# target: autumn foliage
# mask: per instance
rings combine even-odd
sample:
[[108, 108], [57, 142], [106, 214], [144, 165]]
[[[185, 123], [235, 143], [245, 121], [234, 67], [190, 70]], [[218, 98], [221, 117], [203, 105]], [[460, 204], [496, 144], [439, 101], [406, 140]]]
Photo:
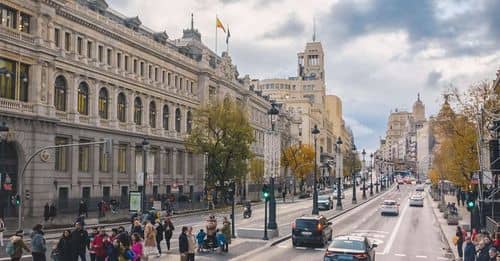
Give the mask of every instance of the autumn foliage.
[[308, 145], [301, 144], [297, 144], [286, 148], [282, 153], [281, 163], [284, 167], [288, 167], [296, 178], [300, 180], [302, 185], [307, 176], [311, 174], [314, 170], [314, 150], [312, 146]]

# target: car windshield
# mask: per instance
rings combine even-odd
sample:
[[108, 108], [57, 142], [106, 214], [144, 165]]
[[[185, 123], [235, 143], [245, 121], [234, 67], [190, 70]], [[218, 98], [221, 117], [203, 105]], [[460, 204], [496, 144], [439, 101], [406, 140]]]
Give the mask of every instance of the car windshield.
[[315, 220], [311, 220], [300, 219], [296, 220], [295, 224], [297, 228], [304, 228], [315, 229], [317, 224], [317, 221]]
[[361, 251], [365, 250], [365, 245], [363, 241], [351, 240], [333, 240], [329, 247], [332, 248], [346, 249], [355, 250], [361, 250]]
[[320, 200], [329, 200], [329, 197], [327, 196], [321, 196], [317, 199]]
[[394, 201], [384, 201], [383, 204], [386, 205], [390, 205], [391, 206], [396, 205], [396, 202]]

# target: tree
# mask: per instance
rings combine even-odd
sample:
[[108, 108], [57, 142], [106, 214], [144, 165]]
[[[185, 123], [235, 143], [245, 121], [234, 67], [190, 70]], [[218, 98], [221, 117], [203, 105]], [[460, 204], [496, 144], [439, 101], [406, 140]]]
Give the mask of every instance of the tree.
[[256, 184], [263, 184], [264, 182], [264, 160], [262, 159], [255, 158], [250, 161], [249, 173], [250, 171], [250, 179]]
[[202, 154], [206, 153], [208, 158], [206, 182], [208, 190], [218, 186], [222, 192], [227, 190], [230, 181], [240, 182], [245, 178], [248, 169], [247, 160], [253, 157], [250, 147], [254, 140], [252, 127], [251, 127], [247, 118], [247, 114], [241, 106], [227, 99], [222, 102], [216, 101], [195, 111], [193, 119], [193, 128], [186, 141], [186, 147], [191, 151]]
[[314, 169], [314, 150], [312, 146], [300, 144], [296, 144], [288, 147], [282, 153], [281, 162], [282, 166], [289, 168], [292, 172], [295, 177], [300, 180], [300, 186], [301, 192], [303, 189], [303, 185], [306, 177], [311, 174]]
[[351, 151], [348, 151], [343, 153], [343, 177], [348, 177], [352, 176], [353, 172], [358, 172], [361, 168], [361, 162], [359, 158], [356, 154]]

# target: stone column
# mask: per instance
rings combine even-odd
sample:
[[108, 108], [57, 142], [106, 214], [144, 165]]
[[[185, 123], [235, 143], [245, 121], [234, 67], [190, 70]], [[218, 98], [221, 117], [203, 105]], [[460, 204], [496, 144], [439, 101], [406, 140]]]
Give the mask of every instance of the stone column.
[[127, 114], [126, 120], [129, 126], [131, 131], [135, 131], [134, 114], [134, 103], [135, 95], [133, 91], [128, 91], [127, 96], [126, 95], [127, 102], [126, 106]]
[[119, 187], [118, 188], [118, 190], [114, 189], [113, 190], [118, 192], [117, 196], [118, 195], [120, 195], [120, 186], [118, 186], [117, 187], [119, 178], [118, 175], [119, 175], [118, 170], [118, 163], [119, 143], [115, 141], [113, 141], [113, 146], [112, 153], [109, 158], [109, 170], [111, 171], [113, 188]]
[[185, 106], [182, 106], [181, 109], [181, 121], [180, 123], [181, 135], [184, 135], [186, 132], [186, 123], [187, 115], [187, 111]]
[[163, 187], [166, 173], [165, 172], [166, 157], [167, 155], [165, 149], [160, 147], [158, 153], [159, 174], [159, 188]]
[[89, 85], [89, 102], [88, 100], [89, 108], [89, 117], [91, 125], [100, 126], [100, 118], [98, 108], [99, 110], [99, 91], [101, 86], [100, 82], [96, 81], [88, 81]]
[[149, 113], [150, 97], [148, 96], [143, 96], [141, 97], [142, 103], [142, 124], [143, 130], [145, 133], [149, 133], [151, 129], [150, 127], [149, 120]]
[[[156, 99], [156, 129], [161, 130], [163, 129], [163, 106], [164, 104], [162, 100], [160, 99]], [[159, 131], [158, 133], [160, 133]], [[161, 133], [163, 133], [162, 131]]]
[[209, 100], [209, 75], [206, 73], [201, 73], [203, 74], [199, 74], [198, 78], [196, 91], [196, 95], [199, 99], [201, 103], [200, 105], [202, 106], [206, 105]]
[[[94, 186], [94, 187], [99, 185], [100, 171], [99, 167], [100, 159], [100, 146], [102, 145], [91, 145], [90, 148], [90, 161], [91, 159], [90, 165], [90, 169], [92, 176], [92, 182]], [[98, 141], [100, 140], [96, 140], [94, 141]]]
[[[128, 161], [127, 168], [127, 173], [129, 177], [131, 187], [133, 187], [135, 183], [137, 175], [136, 170], [135, 152], [136, 150], [135, 143], [131, 142], [128, 146], [127, 151], [127, 163]], [[134, 189], [137, 189], [137, 186], [135, 186]]]
[[30, 103], [34, 103], [38, 104], [41, 103], [40, 99], [42, 95], [41, 96], [42, 76], [42, 67], [43, 61], [39, 60], [35, 65], [30, 66], [29, 72], [28, 93], [28, 102]]
[[175, 127], [176, 117], [175, 112], [177, 108], [177, 105], [173, 103], [169, 103], [169, 108], [170, 112], [169, 119], [169, 129], [172, 133], [176, 132]]
[[[78, 184], [78, 180], [79, 172], [78, 168], [79, 156], [79, 148], [78, 146], [74, 146], [72, 147], [68, 147], [68, 152], [69, 150], [71, 159], [69, 168], [71, 175], [71, 182], [72, 190], [70, 193], [74, 196], [72, 197], [78, 198], [79, 196], [80, 191], [80, 187]], [[77, 136], [73, 136], [71, 141], [69, 142], [72, 143], [78, 143], [79, 141], [79, 137]]]
[[79, 76], [75, 73], [73, 73], [71, 79], [67, 79], [68, 83], [67, 94], [67, 112], [68, 110], [70, 120], [77, 121], [78, 123], [79, 119], [79, 116], [77, 110], [78, 88], [79, 80]]
[[177, 165], [177, 150], [176, 148], [172, 148], [171, 155], [172, 153], [171, 160], [171, 172], [173, 182], [175, 182], [177, 175], [176, 171]]
[[50, 18], [49, 21], [47, 25], [48, 35], [48, 44], [51, 49], [55, 49], [54, 34], [54, 25]]
[[185, 186], [187, 184], [188, 176], [189, 175], [190, 177], [190, 173], [189, 164], [190, 164], [189, 157], [189, 153], [186, 151], [183, 152], [184, 160], [184, 171], [183, 169], [184, 182]]
[[118, 87], [114, 86], [109, 86], [108, 109], [109, 115], [108, 113], [108, 118], [110, 123], [110, 127], [114, 128], [118, 128], [117, 109], [117, 97], [119, 92], [118, 91]]

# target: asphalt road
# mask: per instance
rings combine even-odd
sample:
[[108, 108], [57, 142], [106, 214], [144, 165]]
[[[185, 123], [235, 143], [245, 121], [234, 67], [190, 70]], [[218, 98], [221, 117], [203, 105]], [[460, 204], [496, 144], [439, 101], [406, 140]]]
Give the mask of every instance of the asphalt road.
[[[401, 191], [393, 191], [378, 199], [372, 201], [350, 212], [333, 220], [332, 224], [334, 231], [334, 235], [352, 234], [365, 235], [378, 245], [376, 252], [376, 260], [396, 261], [401, 260], [448, 260], [445, 244], [429, 203], [426, 196], [423, 208], [409, 207], [408, 202], [409, 195], [414, 189], [414, 185], [401, 186]], [[322, 260], [326, 248], [293, 247], [290, 239], [274, 246], [251, 254], [247, 260]], [[383, 199], [396, 199], [400, 204], [400, 216], [381, 216], [378, 210]]]

